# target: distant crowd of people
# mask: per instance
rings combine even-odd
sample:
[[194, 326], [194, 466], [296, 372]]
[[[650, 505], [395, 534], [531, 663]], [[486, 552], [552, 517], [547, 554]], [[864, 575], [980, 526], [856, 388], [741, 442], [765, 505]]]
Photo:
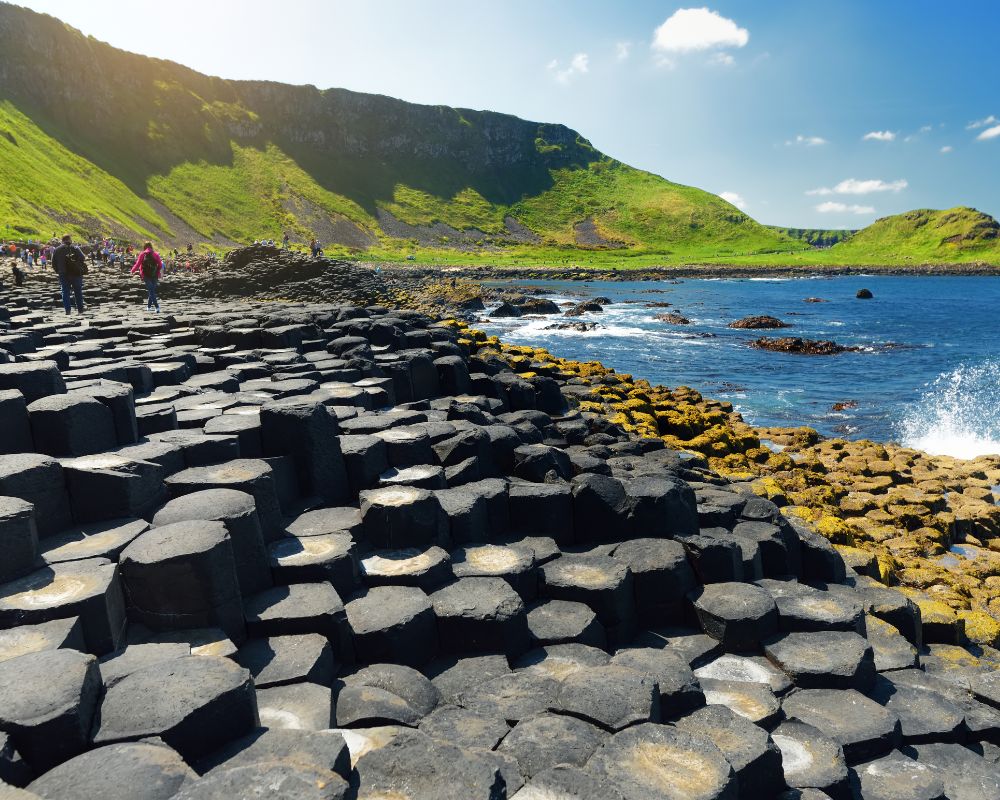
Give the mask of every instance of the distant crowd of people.
[[[315, 258], [323, 255], [322, 244], [318, 239], [312, 238], [309, 243], [309, 248], [311, 255]], [[254, 240], [253, 246], [268, 246], [273, 247], [277, 246], [274, 239], [266, 239], [263, 238]], [[281, 249], [290, 249], [290, 237], [287, 232], [283, 234], [281, 242]]]
[[[0, 242], [0, 254], [14, 258], [13, 274], [16, 285], [22, 286], [27, 275], [21, 265], [30, 269], [51, 267], [56, 273], [60, 282], [63, 306], [67, 315], [71, 315], [74, 307], [80, 315], [84, 313], [84, 277], [91, 267], [117, 267], [141, 278], [147, 289], [146, 309], [155, 312], [160, 312], [158, 292], [159, 281], [170, 272], [197, 270], [206, 260], [210, 263], [216, 261], [216, 255], [211, 253], [204, 257], [197, 257], [193, 245], [189, 243], [183, 253], [176, 246], [163, 257], [148, 240], [139, 249], [129, 242], [109, 237], [92, 237], [82, 244], [75, 244], [70, 233], [58, 238], [54, 236], [46, 242], [31, 240], [16, 240]], [[322, 245], [314, 237], [308, 245], [314, 258], [322, 255]], [[254, 240], [254, 245], [276, 246], [273, 239]], [[290, 235], [285, 233], [282, 239], [282, 249], [290, 249]]]

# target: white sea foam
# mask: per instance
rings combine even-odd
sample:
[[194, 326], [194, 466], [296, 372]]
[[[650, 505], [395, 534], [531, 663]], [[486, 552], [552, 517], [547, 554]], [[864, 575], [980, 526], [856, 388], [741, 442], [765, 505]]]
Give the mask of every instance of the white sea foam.
[[1000, 362], [993, 361], [973, 366], [962, 366], [938, 376], [927, 388], [920, 400], [912, 406], [899, 424], [900, 439], [904, 445], [925, 451], [933, 455], [947, 455], [967, 459], [989, 454], [1000, 454]]

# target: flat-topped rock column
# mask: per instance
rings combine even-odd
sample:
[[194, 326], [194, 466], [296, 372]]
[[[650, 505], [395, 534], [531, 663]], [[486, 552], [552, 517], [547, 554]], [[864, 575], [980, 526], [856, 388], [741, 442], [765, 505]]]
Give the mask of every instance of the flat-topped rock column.
[[42, 773], [85, 750], [91, 739], [91, 726], [101, 693], [101, 681], [96, 657], [72, 650], [50, 650], [25, 655], [0, 663], [0, 730], [9, 734], [21, 755], [34, 771]]
[[241, 595], [247, 597], [272, 585], [272, 581], [263, 536], [254, 498], [245, 492], [229, 489], [209, 489], [181, 496], [170, 501], [154, 515], [152, 523], [156, 528], [180, 522], [199, 520], [217, 521], [223, 523], [230, 537]]
[[125, 605], [117, 566], [102, 557], [54, 564], [35, 571], [21, 578], [0, 586], [0, 629], [36, 624], [76, 617], [80, 618], [86, 650], [96, 655], [102, 655], [117, 649], [123, 640], [126, 626]]
[[231, 540], [223, 522], [187, 521], [153, 528], [138, 538], [121, 554], [121, 567], [130, 618], [155, 630], [172, 630], [211, 627], [221, 628], [236, 643], [246, 638], [243, 610]]
[[0, 438], [0, 453], [18, 453], [29, 452], [34, 449], [26, 403], [23, 395], [18, 390], [0, 389], [0, 430], [3, 434]]
[[34, 401], [28, 405], [28, 410], [35, 450], [52, 456], [77, 456], [91, 454], [113, 449], [119, 444], [111, 410], [97, 399], [76, 393], [47, 396]]
[[266, 461], [254, 459], [236, 459], [218, 465], [188, 468], [168, 477], [165, 482], [172, 498], [214, 488], [225, 488], [244, 492], [253, 496], [265, 541], [272, 541], [282, 535], [284, 524], [273, 470]]
[[32, 504], [35, 509], [35, 518], [39, 536], [43, 537], [61, 531], [71, 524], [70, 506], [62, 467], [55, 459], [35, 453], [0, 455], [0, 495], [20, 498]]
[[339, 430], [336, 419], [321, 402], [290, 398], [286, 400], [272, 402], [262, 406], [260, 414], [262, 444], [265, 455], [289, 455], [294, 460], [303, 492], [320, 497], [329, 504], [338, 504], [347, 500], [350, 492], [346, 469], [337, 437]]
[[34, 508], [32, 504], [19, 498], [0, 496], [0, 585], [33, 571], [38, 551], [37, 529], [34, 517]]

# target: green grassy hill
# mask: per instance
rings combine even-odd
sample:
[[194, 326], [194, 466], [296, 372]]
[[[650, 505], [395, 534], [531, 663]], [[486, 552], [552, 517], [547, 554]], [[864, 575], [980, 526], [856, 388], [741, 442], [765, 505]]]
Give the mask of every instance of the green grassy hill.
[[919, 263], [986, 261], [1000, 263], [1000, 224], [991, 216], [968, 207], [957, 207], [946, 210], [920, 209], [880, 219], [842, 243], [831, 249], [830, 254], [836, 262], [876, 263], [912, 262]]
[[109, 233], [136, 238], [151, 236], [164, 243], [226, 246], [288, 232], [300, 242], [317, 235], [331, 251], [381, 258], [451, 261], [613, 261], [654, 263], [746, 256], [806, 249], [806, 245], [762, 226], [717, 196], [632, 168], [597, 151], [582, 136], [560, 125], [531, 122], [496, 113], [409, 104], [389, 98], [341, 90], [211, 78], [172, 63], [122, 52], [79, 33], [54, 18], [0, 3], [0, 76], [0, 221], [5, 233], [44, 236], [69, 228], [78, 234]]
[[288, 232], [299, 243], [318, 236], [328, 252], [373, 260], [414, 259], [433, 263], [632, 266], [696, 263], [784, 264], [1000, 261], [995, 221], [968, 209], [913, 213], [883, 220], [843, 241], [837, 232], [779, 229], [762, 225], [717, 196], [628, 166], [596, 150], [584, 137], [562, 125], [532, 122], [499, 113], [412, 104], [386, 97], [342, 90], [212, 78], [170, 62], [117, 50], [46, 16], [0, 2], [0, 221], [0, 235], [46, 237], [68, 229], [80, 235], [109, 233], [134, 240], [150, 237], [162, 244], [223, 248]]
[[853, 229], [814, 229], [792, 228], [770, 225], [766, 227], [776, 232], [804, 242], [815, 248], [826, 248], [831, 247], [852, 237], [858, 231]]

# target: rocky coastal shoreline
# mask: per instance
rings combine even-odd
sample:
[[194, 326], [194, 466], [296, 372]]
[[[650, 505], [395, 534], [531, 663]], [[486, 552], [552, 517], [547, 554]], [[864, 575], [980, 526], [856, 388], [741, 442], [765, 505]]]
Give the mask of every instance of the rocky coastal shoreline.
[[[231, 798], [270, 788], [273, 797], [438, 800], [574, 798], [1000, 798], [1000, 669], [993, 576], [983, 577], [1000, 537], [994, 487], [1000, 483], [1000, 458], [961, 463], [884, 445], [823, 440], [810, 430], [754, 431], [728, 405], [530, 348], [507, 345], [459, 320], [425, 313], [473, 302], [471, 287], [410, 281], [332, 261], [312, 264], [244, 251], [217, 273], [170, 278], [163, 286], [164, 314], [140, 314], [142, 290], [113, 273], [88, 275], [91, 309], [82, 319], [54, 311], [56, 285], [48, 278], [0, 291], [0, 689], [0, 780], [12, 798]], [[957, 566], [935, 560], [952, 542], [982, 552]]]
[[612, 268], [590, 268], [583, 266], [524, 267], [459, 265], [433, 267], [396, 262], [364, 262], [370, 266], [392, 274], [417, 275], [427, 280], [438, 280], [459, 277], [478, 282], [518, 280], [603, 281], [666, 281], [685, 278], [785, 278], [819, 276], [842, 276], [875, 274], [890, 276], [912, 275], [959, 276], [1000, 276], [1000, 265], [979, 262], [950, 264], [936, 263], [905, 265], [859, 265], [847, 266], [825, 265], [769, 265], [689, 264], [666, 267]]

